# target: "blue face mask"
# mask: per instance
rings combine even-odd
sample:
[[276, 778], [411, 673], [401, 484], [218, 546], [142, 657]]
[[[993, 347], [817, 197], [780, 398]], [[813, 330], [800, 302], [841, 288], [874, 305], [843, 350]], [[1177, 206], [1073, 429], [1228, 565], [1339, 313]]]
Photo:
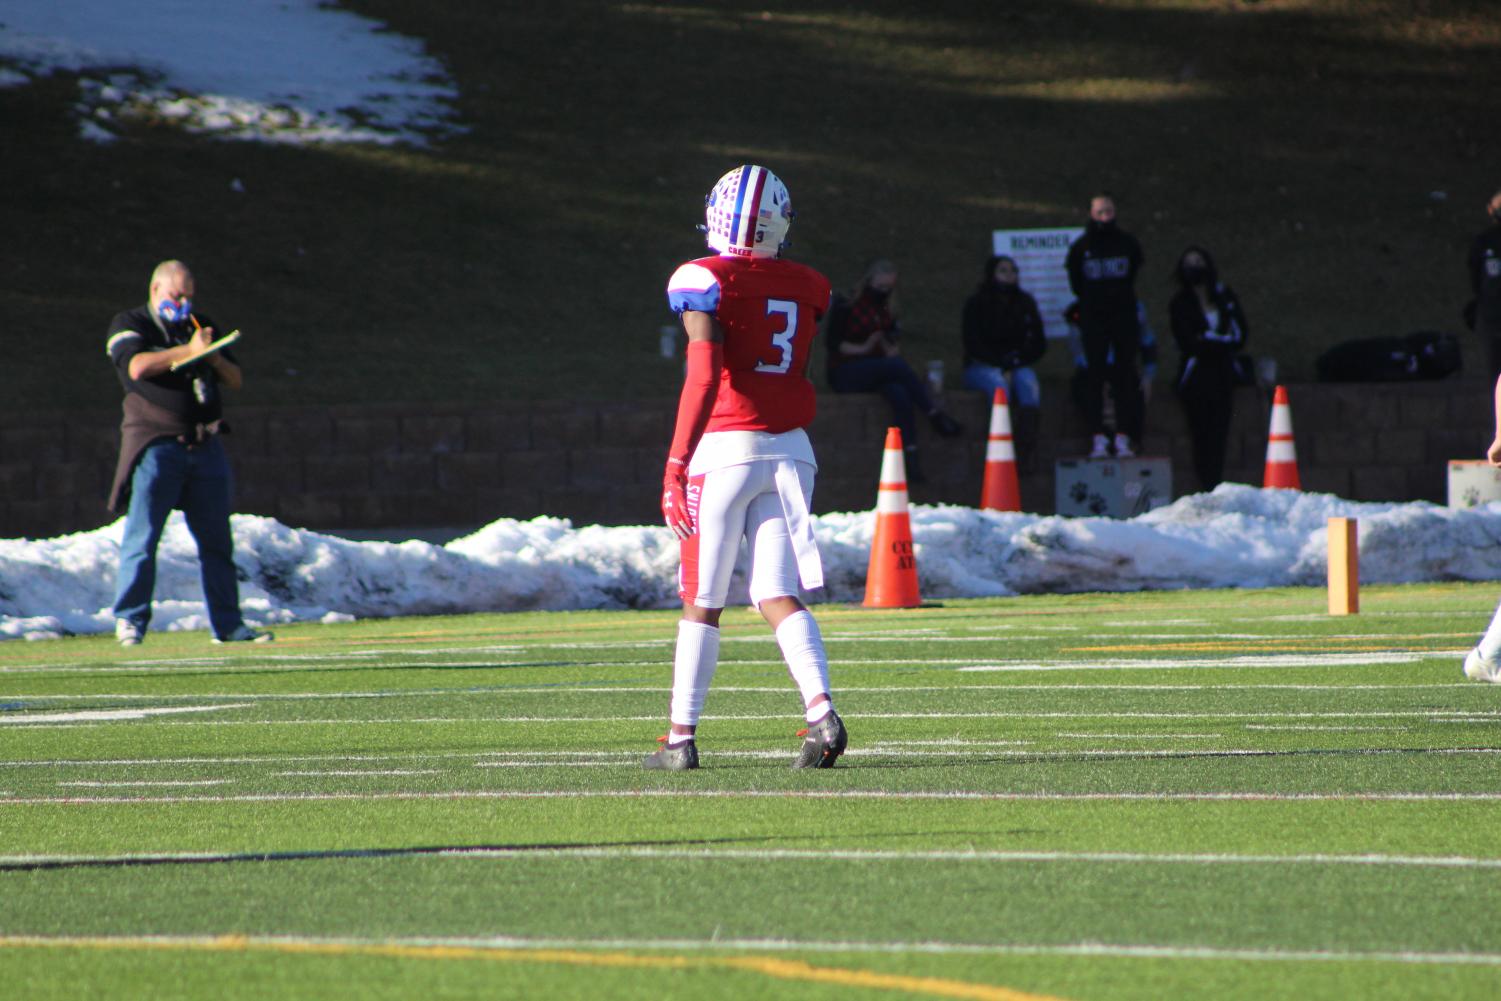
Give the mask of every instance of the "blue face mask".
[[157, 310], [160, 317], [167, 323], [176, 324], [185, 322], [190, 318], [192, 307], [192, 300], [185, 297], [178, 302], [164, 299], [157, 304]]

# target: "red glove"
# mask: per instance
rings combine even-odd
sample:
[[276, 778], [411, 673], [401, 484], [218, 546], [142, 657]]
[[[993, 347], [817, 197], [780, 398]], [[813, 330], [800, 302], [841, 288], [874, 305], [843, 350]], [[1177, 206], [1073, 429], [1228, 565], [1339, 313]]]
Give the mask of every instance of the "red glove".
[[686, 490], [687, 486], [686, 464], [677, 459], [668, 459], [664, 473], [664, 482], [662, 500], [662, 510], [666, 524], [677, 536], [680, 540], [685, 540], [697, 530], [688, 507]]

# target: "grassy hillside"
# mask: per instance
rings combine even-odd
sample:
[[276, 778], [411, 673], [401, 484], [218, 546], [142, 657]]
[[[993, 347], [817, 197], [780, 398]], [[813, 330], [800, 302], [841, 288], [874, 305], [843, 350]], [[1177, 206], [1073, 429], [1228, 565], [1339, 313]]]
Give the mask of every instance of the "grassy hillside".
[[[0, 91], [0, 326], [10, 347], [0, 408], [117, 405], [101, 339], [110, 314], [141, 299], [150, 266], [171, 255], [196, 266], [201, 306], [246, 331], [247, 402], [269, 404], [588, 395], [621, 398], [672, 391], [678, 368], [657, 355], [658, 327], [670, 321], [660, 291], [674, 264], [699, 253], [702, 196], [723, 170], [747, 159], [768, 164], [788, 182], [798, 210], [793, 253], [847, 287], [870, 256], [893, 256], [903, 268], [903, 303], [914, 356], [957, 358], [957, 316], [996, 228], [1076, 224], [1092, 189], [1109, 187], [1149, 256], [1140, 288], [1164, 334], [1170, 265], [1186, 241], [1208, 243], [1246, 303], [1256, 353], [1274, 355], [1289, 378], [1310, 377], [1316, 354], [1341, 339], [1437, 328], [1462, 332], [1463, 253], [1501, 176], [1493, 96], [1501, 90], [1501, 13], [1488, 0], [1012, 0], [994, 0], [639, 3], [343, 0], [343, 4], [423, 40], [456, 78], [468, 134], [425, 150], [275, 147], [194, 137], [146, 122], [110, 147], [79, 141], [69, 110], [78, 92], [70, 76]], [[1051, 352], [1044, 370], [1064, 371], [1063, 351]]]

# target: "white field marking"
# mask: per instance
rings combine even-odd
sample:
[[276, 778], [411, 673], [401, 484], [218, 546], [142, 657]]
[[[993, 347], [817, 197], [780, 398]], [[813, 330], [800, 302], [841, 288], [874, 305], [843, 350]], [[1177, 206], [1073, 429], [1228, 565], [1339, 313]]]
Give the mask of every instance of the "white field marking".
[[[234, 699], [257, 702], [418, 697], [464, 697], [518, 694], [660, 694], [669, 690], [664, 684], [639, 682], [614, 685], [569, 686], [565, 684], [444, 689], [271, 693], [224, 692], [165, 695], [144, 693], [20, 694], [4, 696], [9, 701], [71, 700], [172, 700], [176, 701]], [[1228, 680], [1211, 684], [1064, 683], [1052, 684], [1018, 683], [979, 684], [974, 683], [910, 686], [838, 686], [838, 693], [891, 694], [963, 692], [1082, 691], [1216, 692], [1305, 691], [1312, 692], [1464, 690], [1454, 683], [1370, 684], [1315, 684], [1263, 683]], [[714, 685], [712, 690], [717, 693], [758, 693], [787, 694], [790, 685]], [[1471, 687], [1478, 694], [1486, 689]]]
[[[1383, 963], [1430, 966], [1501, 966], [1501, 953], [1244, 949], [1147, 944], [1068, 943], [1060, 944], [970, 943], [923, 941], [865, 941], [798, 939], [616, 939], [522, 938], [518, 937], [373, 939], [258, 936], [233, 939], [235, 950], [258, 945], [335, 949], [341, 946], [353, 949], [384, 946], [442, 949], [492, 949], [498, 951], [560, 950], [630, 950], [693, 953], [739, 952], [802, 953], [1045, 956], [1131, 959], [1297, 963]], [[44, 936], [0, 935], [0, 947], [57, 946], [76, 948], [215, 948], [224, 940], [201, 936]]]
[[[824, 638], [859, 639], [869, 637], [912, 637], [921, 638], [946, 637], [945, 631], [936, 627], [922, 627], [907, 629], [886, 629], [865, 631], [859, 630], [832, 630], [822, 631]], [[1006, 629], [1015, 628], [1011, 626], [999, 626], [991, 628]], [[740, 637], [740, 639], [753, 639], [757, 637]]]
[[408, 776], [442, 774], [442, 770], [434, 769], [414, 769], [410, 770], [393, 769], [389, 770], [339, 770], [317, 771], [287, 771], [271, 773], [276, 777], [350, 777], [373, 776]]
[[[1483, 710], [1470, 713], [1428, 709], [1420, 710], [1324, 712], [1272, 712], [1252, 713], [1230, 712], [925, 712], [859, 712], [859, 719], [940, 720], [984, 719], [1024, 720], [1029, 719], [1113, 720], [1118, 719], [1190, 720], [1339, 719], [1424, 719], [1437, 723], [1493, 722], [1501, 718], [1501, 710]], [[260, 727], [295, 726], [441, 725], [518, 724], [568, 725], [631, 722], [660, 722], [660, 714], [643, 715], [616, 715], [599, 717], [530, 715], [526, 716], [303, 719], [271, 720], [168, 720], [157, 724], [163, 727], [253, 726]], [[736, 721], [757, 722], [789, 720], [788, 714], [717, 714], [703, 717], [707, 721]], [[32, 724], [33, 729], [77, 728], [96, 724], [84, 723]]]
[[56, 783], [59, 787], [105, 788], [128, 787], [198, 787], [223, 785], [233, 783], [232, 779], [208, 779], [204, 780], [151, 780], [129, 781], [60, 781]]
[[[307, 763], [325, 761], [345, 763], [356, 762], [417, 761], [439, 759], [473, 759], [473, 767], [500, 767], [496, 760], [523, 765], [586, 763], [613, 764], [612, 757], [629, 762], [639, 757], [640, 751], [557, 751], [553, 750], [426, 753], [422, 752], [365, 756], [353, 755], [321, 755], [265, 757], [126, 759], [75, 761], [53, 759], [0, 761], [0, 767], [93, 768], [108, 766], [151, 767], [193, 765], [254, 765]], [[932, 749], [951, 748], [974, 750], [996, 749], [1003, 754], [1006, 748], [1036, 746], [1033, 740], [941, 740], [879, 741], [848, 750], [845, 754], [856, 757], [920, 747], [930, 750], [928, 756], [967, 756]], [[1080, 749], [1065, 751], [1016, 752], [1021, 756], [1032, 758], [1060, 757], [1075, 758], [1085, 755], [1138, 756], [1167, 754], [1172, 752], [1144, 752], [1138, 749]], [[716, 751], [715, 756], [784, 757], [786, 750], [752, 751], [725, 751]], [[1433, 749], [1424, 753], [1453, 754], [1501, 754], [1497, 749]], [[1276, 756], [1285, 752], [1262, 749], [1228, 749], [1209, 753]], [[1411, 753], [1402, 749], [1350, 749], [1346, 754]], [[349, 773], [359, 775], [383, 773], [362, 770]], [[336, 774], [331, 772], [284, 773], [289, 774]], [[438, 770], [415, 771], [411, 774], [424, 774]]]
[[[868, 849], [766, 849], [668, 848], [637, 846], [601, 847], [553, 847], [541, 845], [512, 848], [461, 847], [421, 853], [442, 859], [487, 858], [529, 859], [537, 857], [679, 859], [706, 861], [802, 861], [806, 860], [898, 862], [1155, 864], [1209, 866], [1223, 865], [1407, 867], [1470, 869], [1501, 869], [1501, 858], [1320, 853], [1287, 855], [1211, 853], [1077, 852], [1032, 850], [934, 849], [909, 851]], [[31, 865], [88, 862], [106, 864], [176, 860], [196, 861], [254, 852], [139, 852], [97, 856], [54, 854], [0, 855], [0, 865]], [[318, 856], [317, 849], [305, 853]]]
[[[841, 665], [857, 667], [946, 668], [976, 671], [1048, 671], [1095, 670], [1111, 668], [1142, 669], [1365, 666], [1410, 663], [1426, 659], [1461, 660], [1468, 650], [1455, 650], [1358, 654], [1346, 652], [1299, 655], [1244, 655], [1237, 657], [1177, 659], [1116, 658], [1087, 661], [1065, 660], [1041, 661], [977, 661], [973, 658], [924, 657], [916, 666], [911, 659], [853, 658], [835, 657]], [[113, 664], [96, 666], [46, 666], [0, 667], [0, 674], [83, 675], [103, 677], [134, 672], [129, 667]], [[667, 662], [658, 658], [643, 660], [575, 661], [566, 665], [573, 669], [663, 668]], [[480, 669], [514, 669], [516, 665], [503, 662], [456, 662], [404, 663], [410, 669], [470, 667]], [[301, 672], [303, 667], [241, 663], [234, 665], [237, 673], [270, 674]], [[781, 667], [784, 663], [778, 658], [721, 660], [721, 664], [748, 667]], [[170, 676], [178, 678], [217, 674], [222, 666], [197, 670], [173, 670]], [[364, 664], [336, 668], [353, 672], [364, 670]]]
[[[1236, 669], [1251, 668], [1283, 668], [1368, 666], [1410, 664], [1425, 660], [1462, 658], [1465, 652], [1443, 651], [1405, 652], [1361, 653], [1335, 652], [1316, 654], [1258, 654], [1211, 658], [1138, 659], [1106, 658], [1090, 661], [1001, 661], [957, 667], [960, 672], [1116, 670], [1166, 670], [1208, 668]], [[942, 662], [924, 659], [923, 666], [933, 666]]]
[[[1477, 612], [1469, 612], [1454, 610], [1413, 611], [1393, 610], [1369, 611], [1369, 618], [1417, 618], [1430, 619], [1447, 617], [1471, 620], [1478, 618], [1488, 619], [1493, 613], [1495, 607], [1493, 602], [1489, 609]], [[1328, 616], [1324, 613], [1290, 613], [1288, 614], [1234, 618], [1229, 621], [1263, 622], [1268, 621], [1293, 622], [1328, 622]], [[1361, 610], [1362, 617], [1366, 617], [1366, 610]]]
[[[92, 768], [104, 766], [157, 766], [199, 764], [255, 765], [300, 763], [322, 761], [343, 762], [412, 760], [466, 758], [497, 752], [403, 752], [398, 754], [356, 755], [335, 754], [252, 757], [204, 757], [103, 759], [99, 760], [41, 759], [0, 761], [0, 768], [21, 767], [81, 767]], [[537, 754], [549, 752], [530, 752]]]
[[[577, 758], [544, 762], [521, 760], [512, 760], [476, 762], [475, 768], [537, 768], [539, 764], [554, 765], [567, 765], [571, 767], [581, 767], [588, 766], [618, 768], [628, 763], [632, 765], [642, 757], [643, 752], [632, 752], [628, 754], [619, 754], [610, 759], [603, 759], [598, 756], [581, 755]], [[791, 750], [775, 754], [767, 752], [753, 756], [771, 758], [782, 758], [791, 755]], [[734, 752], [735, 756], [752, 756], [752, 752]]]
[[856, 790], [727, 791], [692, 789], [646, 789], [642, 790], [545, 790], [523, 791], [479, 790], [352, 792], [254, 793], [224, 795], [119, 797], [115, 796], [31, 797], [0, 800], [0, 807], [38, 805], [84, 805], [220, 803], [488, 800], [621, 799], [748, 799], [1013, 802], [1132, 802], [1501, 802], [1501, 792], [1461, 793], [1372, 792], [1362, 793], [1295, 793], [1221, 792], [1191, 793], [1023, 793], [960, 791], [929, 791], [903, 792]]
[[1223, 735], [1216, 733], [1164, 733], [1142, 734], [1107, 733], [1066, 733], [1060, 732], [1053, 735], [1058, 738], [1081, 739], [1168, 740], [1183, 739], [1223, 739]]
[[[999, 747], [985, 752], [990, 757], [1017, 758], [1033, 761], [1066, 761], [1082, 758], [1173, 758], [1205, 755], [1219, 757], [1281, 757], [1298, 752], [1257, 748], [1209, 748], [1193, 751], [1180, 748], [1154, 749], [1099, 747], [1062, 750], [1013, 750]], [[632, 761], [640, 752], [599, 752], [582, 756], [577, 760], [559, 760], [543, 761], [526, 758], [493, 763], [477, 761], [475, 767], [536, 767], [561, 764], [584, 766], [618, 767], [622, 760]], [[786, 749], [749, 750], [717, 750], [713, 752], [714, 758], [764, 760], [780, 760], [791, 752]], [[1416, 753], [1406, 748], [1350, 748], [1331, 752], [1351, 756], [1401, 755]], [[1501, 754], [1501, 748], [1434, 748], [1417, 753], [1441, 755], [1478, 755]], [[963, 750], [925, 750], [922, 755], [923, 760], [973, 758], [978, 748]], [[843, 753], [848, 760], [883, 756], [877, 746], [850, 748]]]
[[250, 707], [252, 703], [237, 703], [200, 706], [147, 707], [107, 710], [85, 710], [70, 712], [49, 712], [0, 714], [0, 724], [45, 724], [86, 722], [104, 722], [126, 720], [138, 720], [143, 718], [170, 714], [197, 713]]
[[864, 750], [871, 751], [890, 749], [903, 749], [909, 747], [966, 747], [975, 748], [992, 747], [1031, 746], [1036, 742], [1029, 740], [975, 740], [953, 739], [937, 739], [935, 740], [890, 740], [871, 743], [863, 745]]
[[[1343, 726], [1321, 725], [1286, 725], [1246, 724], [1246, 729], [1264, 731], [1308, 731], [1331, 732], [1407, 732], [1412, 728], [1405, 726]], [[1446, 720], [1433, 720], [1437, 722], [1450, 722]]]

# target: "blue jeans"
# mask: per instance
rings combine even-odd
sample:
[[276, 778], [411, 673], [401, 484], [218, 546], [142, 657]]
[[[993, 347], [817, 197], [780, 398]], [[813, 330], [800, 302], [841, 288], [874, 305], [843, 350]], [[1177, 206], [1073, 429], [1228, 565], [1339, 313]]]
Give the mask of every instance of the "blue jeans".
[[144, 632], [152, 617], [151, 605], [156, 575], [156, 550], [171, 510], [181, 509], [198, 549], [202, 587], [214, 636], [224, 638], [242, 624], [230, 526], [232, 480], [227, 455], [217, 437], [194, 449], [172, 439], [159, 439], [143, 450], [132, 475], [130, 499], [121, 543], [114, 616], [132, 622]]
[[997, 367], [978, 362], [971, 362], [964, 367], [962, 380], [965, 387], [983, 392], [987, 401], [993, 398], [995, 388], [1006, 389], [1008, 406], [1023, 408], [1040, 408], [1040, 382], [1034, 370], [1029, 367], [1020, 367], [1007, 371]]
[[931, 414], [935, 408], [926, 385], [902, 357], [882, 357], [878, 358], [860, 358], [843, 362], [829, 371], [830, 386], [837, 393], [880, 392], [892, 407], [894, 424], [900, 429], [904, 448], [915, 447], [915, 408], [920, 408], [924, 414]]

